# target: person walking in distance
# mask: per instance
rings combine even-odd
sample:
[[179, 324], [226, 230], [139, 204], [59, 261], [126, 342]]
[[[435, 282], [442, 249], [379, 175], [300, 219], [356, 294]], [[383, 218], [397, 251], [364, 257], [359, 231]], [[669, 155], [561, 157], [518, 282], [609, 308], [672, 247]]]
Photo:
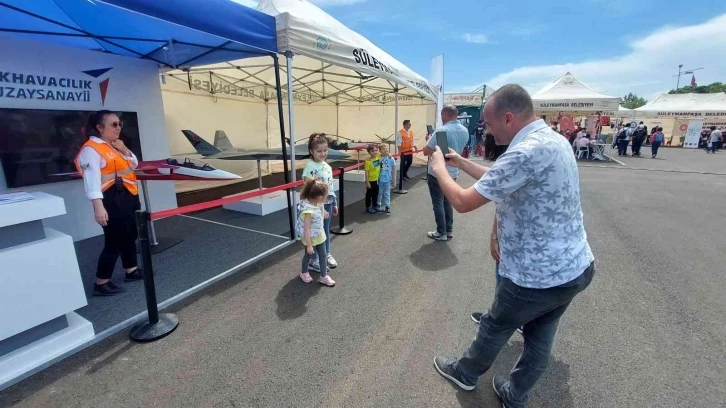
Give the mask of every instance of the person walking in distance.
[[658, 150], [664, 140], [663, 127], [654, 127], [653, 129], [655, 130], [652, 136], [650, 141], [651, 145], [652, 157], [654, 160], [657, 156]]
[[[588, 287], [595, 273], [594, 257], [587, 241], [580, 200], [578, 167], [568, 142], [535, 116], [531, 97], [520, 85], [504, 85], [488, 99], [484, 109], [485, 122], [499, 143], [510, 147], [490, 169], [463, 158], [451, 149], [445, 157], [438, 149], [431, 156], [431, 168], [445, 197], [458, 212], [470, 212], [494, 200], [496, 206], [497, 240], [499, 247], [499, 281], [492, 305], [482, 317], [475, 339], [459, 359], [434, 358], [434, 365], [438, 373], [464, 390], [473, 390], [479, 377], [488, 371], [498, 354], [517, 328], [523, 326], [524, 349], [509, 376], [493, 376], [493, 389], [507, 408], [526, 408], [530, 392], [546, 369], [560, 319], [576, 295]], [[456, 183], [447, 170], [448, 165], [457, 167], [479, 181], [466, 190]]]
[[720, 140], [722, 136], [720, 129], [717, 129], [716, 126], [711, 126], [710, 129], [711, 130], [710, 137], [710, 143], [707, 150], [707, 154], [709, 152], [716, 153], [717, 148]]
[[[432, 202], [436, 226], [436, 230], [426, 233], [429, 238], [440, 241], [446, 241], [453, 237], [453, 210], [451, 205], [447, 199], [442, 193], [436, 176], [429, 164], [428, 169], [428, 177], [427, 181]], [[458, 154], [462, 153], [464, 147], [469, 139], [468, 129], [462, 125], [457, 118], [458, 112], [454, 105], [445, 105], [441, 111], [441, 117], [443, 122], [443, 126], [434, 132], [434, 136], [430, 138], [423, 150], [425, 155], [429, 156], [434, 152], [437, 145], [437, 137], [444, 134], [439, 132], [445, 132], [449, 147]], [[458, 178], [459, 171], [457, 167], [451, 166], [446, 166], [449, 177], [455, 180]]]
[[416, 146], [414, 144], [414, 134], [411, 128], [411, 123], [408, 119], [403, 121], [403, 128], [399, 130], [396, 136], [396, 144], [398, 148], [398, 153], [401, 154], [401, 176], [405, 180], [411, 180], [407, 173], [412, 164], [413, 158], [412, 152], [416, 150]]

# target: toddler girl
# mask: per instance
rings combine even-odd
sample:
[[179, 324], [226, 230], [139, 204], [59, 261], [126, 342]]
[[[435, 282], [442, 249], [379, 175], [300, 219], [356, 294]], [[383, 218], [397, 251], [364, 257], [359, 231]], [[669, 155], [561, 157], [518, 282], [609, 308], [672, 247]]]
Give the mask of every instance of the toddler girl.
[[[326, 259], [326, 251], [325, 247], [326, 235], [323, 225], [324, 217], [323, 204], [328, 196], [328, 185], [310, 178], [305, 184], [300, 194], [300, 200], [297, 210], [297, 221], [296, 230], [303, 244], [306, 248], [302, 262], [302, 268], [299, 276], [303, 282], [309, 283], [313, 280], [308, 271], [310, 261], [313, 254], [317, 253], [319, 259]], [[335, 285], [335, 281], [327, 274], [327, 264], [324, 262], [320, 264], [320, 277], [318, 281], [322, 284], [331, 287]]]

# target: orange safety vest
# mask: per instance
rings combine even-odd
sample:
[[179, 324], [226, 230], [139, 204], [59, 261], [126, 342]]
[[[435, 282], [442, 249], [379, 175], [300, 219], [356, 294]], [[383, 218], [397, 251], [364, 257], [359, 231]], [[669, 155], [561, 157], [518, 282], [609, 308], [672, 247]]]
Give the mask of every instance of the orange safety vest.
[[83, 175], [83, 170], [79, 163], [80, 152], [86, 147], [91, 147], [106, 161], [106, 165], [101, 169], [101, 189], [104, 192], [113, 185], [117, 176], [122, 179], [127, 190], [134, 195], [138, 195], [137, 179], [134, 170], [130, 167], [129, 162], [107, 143], [98, 143], [89, 139], [85, 142], [74, 161], [77, 171]]
[[414, 135], [412, 130], [407, 131], [404, 129], [400, 129], [401, 139], [401, 143], [400, 152], [405, 152], [413, 150], [414, 142]]

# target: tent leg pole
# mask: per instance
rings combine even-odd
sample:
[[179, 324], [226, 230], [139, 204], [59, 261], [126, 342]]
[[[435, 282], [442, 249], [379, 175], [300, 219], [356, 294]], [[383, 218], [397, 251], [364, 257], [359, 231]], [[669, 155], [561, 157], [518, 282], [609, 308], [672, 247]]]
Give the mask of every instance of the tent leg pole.
[[[288, 105], [288, 119], [291, 150], [292, 150], [291, 159], [291, 182], [296, 182], [296, 163], [295, 146], [296, 142], [295, 137], [294, 120], [293, 97], [293, 84], [292, 71], [293, 53], [289, 51], [286, 51], [287, 83]], [[293, 205], [296, 205], [296, 198], [293, 196]]]
[[[276, 91], [278, 110], [281, 143], [283, 156], [284, 178], [286, 184], [289, 183], [288, 160], [284, 121], [281, 86], [279, 60], [277, 55], [273, 54], [274, 67], [276, 84]], [[286, 192], [288, 211], [288, 216], [291, 240], [296, 239], [295, 232], [293, 214], [293, 205], [292, 192], [289, 188]]]
[[259, 160], [257, 160], [258, 178], [259, 185], [259, 189], [261, 190], [263, 189], [262, 180], [261, 165], [261, 161]]

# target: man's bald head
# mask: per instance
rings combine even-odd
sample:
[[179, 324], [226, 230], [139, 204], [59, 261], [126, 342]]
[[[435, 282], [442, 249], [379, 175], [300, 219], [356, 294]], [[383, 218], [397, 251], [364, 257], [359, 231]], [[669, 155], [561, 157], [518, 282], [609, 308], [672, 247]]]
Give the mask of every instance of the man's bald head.
[[526, 90], [521, 86], [514, 84], [508, 84], [499, 89], [488, 98], [487, 104], [493, 103], [494, 112], [496, 116], [502, 116], [509, 112], [520, 117], [524, 116], [529, 117], [534, 116], [534, 111], [532, 99]]
[[488, 128], [494, 137], [497, 145], [508, 145], [522, 128], [536, 120], [534, 113], [533, 103], [531, 98], [525, 89], [518, 85], [512, 84], [504, 86], [492, 94], [487, 100], [484, 107], [483, 115]]
[[447, 104], [442, 108], [441, 112], [441, 116], [443, 123], [446, 123], [453, 120], [456, 120], [458, 116], [458, 111], [455, 105]]

